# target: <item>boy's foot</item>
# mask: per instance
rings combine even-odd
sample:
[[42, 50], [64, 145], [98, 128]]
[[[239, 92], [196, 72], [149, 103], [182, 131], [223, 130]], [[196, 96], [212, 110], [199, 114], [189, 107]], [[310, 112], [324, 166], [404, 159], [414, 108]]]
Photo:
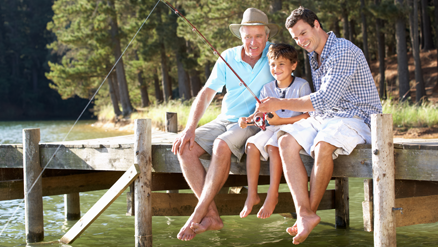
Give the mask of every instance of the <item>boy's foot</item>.
[[298, 231], [297, 226], [297, 220], [293, 226], [286, 229], [287, 232], [292, 236], [293, 236], [297, 235]]
[[193, 214], [187, 221], [184, 226], [180, 229], [180, 231], [177, 236], [178, 239], [184, 241], [188, 241], [194, 238], [196, 234], [190, 227], [193, 223], [192, 220]]
[[256, 204], [260, 203], [260, 197], [256, 193], [255, 196], [250, 196], [248, 193], [247, 199], [246, 199], [244, 207], [240, 214], [240, 217], [243, 218], [247, 217], [250, 213], [254, 205], [258, 205]]
[[[320, 217], [318, 215], [314, 214], [313, 215], [303, 216], [298, 216], [298, 220], [294, 226], [296, 225], [297, 233], [296, 235], [293, 239], [293, 244], [297, 245], [305, 241], [308, 236], [314, 228], [318, 225], [320, 221]], [[293, 227], [291, 227], [286, 230], [289, 234], [293, 233]]]
[[265, 219], [271, 216], [278, 202], [278, 193], [275, 195], [271, 195], [269, 192], [268, 194], [263, 205], [260, 209], [257, 215], [258, 218]]

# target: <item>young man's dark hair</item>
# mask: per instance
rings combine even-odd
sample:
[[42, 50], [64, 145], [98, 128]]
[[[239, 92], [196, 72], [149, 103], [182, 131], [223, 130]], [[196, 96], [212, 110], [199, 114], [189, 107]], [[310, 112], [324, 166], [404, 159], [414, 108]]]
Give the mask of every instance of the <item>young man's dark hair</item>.
[[307, 23], [313, 28], [314, 26], [314, 22], [316, 19], [319, 23], [322, 30], [324, 28], [323, 27], [321, 23], [316, 14], [312, 11], [301, 6], [297, 9], [295, 9], [287, 19], [285, 25], [287, 29], [291, 28], [300, 20], [302, 20]]
[[269, 48], [269, 52], [268, 50], [267, 56], [269, 60], [275, 60], [281, 57], [282, 57], [291, 61], [291, 64], [297, 63], [298, 59], [298, 55], [296, 50], [292, 45], [280, 43], [278, 44], [272, 44]]

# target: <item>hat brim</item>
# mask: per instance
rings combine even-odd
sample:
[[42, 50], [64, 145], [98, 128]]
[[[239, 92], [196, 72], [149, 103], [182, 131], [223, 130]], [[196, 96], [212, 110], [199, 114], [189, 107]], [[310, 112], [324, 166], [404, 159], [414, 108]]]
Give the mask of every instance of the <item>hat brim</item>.
[[233, 35], [234, 35], [238, 38], [241, 39], [240, 32], [239, 30], [241, 26], [258, 26], [262, 25], [263, 26], [267, 26], [270, 30], [269, 38], [271, 38], [278, 34], [280, 27], [276, 24], [272, 23], [268, 24], [258, 23], [246, 23], [244, 24], [230, 24], [229, 28]]

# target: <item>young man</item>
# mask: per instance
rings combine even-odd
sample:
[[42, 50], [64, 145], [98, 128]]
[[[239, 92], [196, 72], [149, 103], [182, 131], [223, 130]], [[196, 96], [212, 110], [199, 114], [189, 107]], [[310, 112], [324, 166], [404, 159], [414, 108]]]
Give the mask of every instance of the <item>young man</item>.
[[[316, 212], [333, 172], [333, 160], [339, 155], [348, 155], [360, 143], [370, 143], [370, 115], [382, 112], [381, 105], [371, 72], [362, 51], [348, 40], [337, 38], [333, 32], [325, 33], [315, 13], [307, 9], [300, 7], [292, 12], [286, 21], [286, 27], [297, 44], [309, 52], [313, 81], [316, 92], [307, 96], [296, 99], [284, 99], [270, 98], [264, 99], [258, 108], [259, 111], [270, 112], [280, 109], [286, 109], [310, 113], [310, 117], [292, 125], [283, 127], [278, 135], [279, 148], [285, 177], [291, 192], [297, 212], [297, 220], [294, 226], [287, 229], [288, 234], [295, 236], [292, 243], [298, 244], [303, 242], [320, 220]], [[308, 192], [308, 175], [298, 153], [302, 149], [315, 159], [310, 178], [310, 196]]]
[[[227, 179], [229, 172], [232, 154], [240, 160], [244, 152], [244, 145], [247, 138], [257, 132], [258, 128], [253, 126], [242, 130], [237, 123], [240, 117], [250, 115], [254, 110], [256, 101], [244, 86], [239, 86], [240, 81], [219, 57], [206, 84], [194, 101], [186, 128], [180, 134], [173, 143], [172, 151], [177, 154], [185, 178], [197, 197], [198, 203], [194, 212], [179, 232], [178, 239], [186, 241], [193, 239], [195, 235], [208, 230], [218, 230], [222, 228], [223, 224], [213, 200]], [[230, 29], [233, 34], [242, 40], [243, 45], [229, 49], [222, 53], [222, 57], [226, 60], [257, 96], [264, 85], [274, 79], [269, 72], [269, 65], [266, 55], [269, 45], [268, 38], [277, 34], [279, 27], [274, 24], [269, 24], [266, 14], [256, 8], [249, 8], [244, 12], [241, 24], [231, 24]], [[227, 93], [222, 102], [222, 112], [216, 119], [209, 123], [196, 129], [198, 123], [216, 93], [222, 90], [225, 85], [227, 89]], [[206, 152], [212, 155], [211, 162], [207, 174], [198, 157]]]
[[[278, 148], [277, 136], [277, 132], [283, 125], [292, 124], [302, 119], [309, 117], [308, 113], [297, 112], [288, 110], [281, 109], [271, 113], [273, 117], [268, 119], [270, 126], [266, 126], [266, 131], [261, 131], [247, 140], [246, 147], [247, 156], [246, 161], [248, 184], [248, 192], [244, 207], [240, 214], [241, 219], [248, 216], [252, 209], [252, 207], [260, 202], [260, 198], [257, 192], [259, 172], [260, 172], [260, 159], [266, 161], [269, 157], [270, 177], [270, 184], [267, 196], [263, 205], [256, 216], [263, 219], [270, 217], [274, 210], [278, 202], [278, 191], [282, 173], [281, 161]], [[275, 80], [267, 84], [265, 84], [260, 93], [260, 100], [267, 97], [288, 98], [298, 98], [310, 94], [311, 90], [307, 81], [301, 78], [291, 75], [297, 66], [298, 58], [297, 52], [293, 46], [286, 44], [272, 44], [269, 48], [268, 55], [271, 73]], [[239, 119], [239, 127], [246, 128], [249, 122], [254, 122], [253, 118], [254, 114], [248, 117], [243, 117]]]

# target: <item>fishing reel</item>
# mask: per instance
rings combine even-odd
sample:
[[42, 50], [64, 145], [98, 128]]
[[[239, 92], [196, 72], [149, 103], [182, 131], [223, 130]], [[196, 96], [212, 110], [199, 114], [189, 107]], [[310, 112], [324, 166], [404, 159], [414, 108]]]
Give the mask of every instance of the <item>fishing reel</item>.
[[256, 112], [253, 117], [253, 121], [248, 123], [249, 124], [254, 124], [261, 129], [261, 130], [266, 131], [266, 124], [267, 126], [266, 116], [267, 116], [272, 119], [273, 115], [274, 114], [270, 113]]

